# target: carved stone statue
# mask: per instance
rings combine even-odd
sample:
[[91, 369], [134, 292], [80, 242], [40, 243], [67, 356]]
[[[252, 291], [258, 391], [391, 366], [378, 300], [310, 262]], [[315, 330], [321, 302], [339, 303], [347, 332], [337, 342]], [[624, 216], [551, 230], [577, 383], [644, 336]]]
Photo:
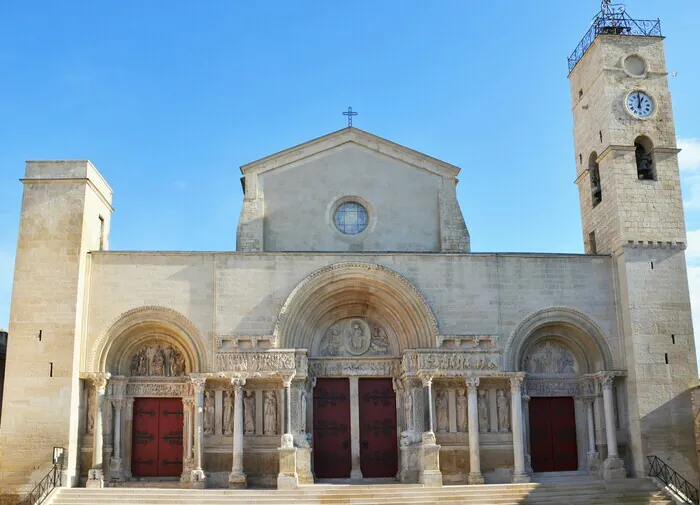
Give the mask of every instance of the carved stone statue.
[[176, 377], [184, 375], [185, 371], [185, 364], [184, 357], [181, 352], [174, 348], [171, 347], [169, 372], [171, 377]]
[[508, 432], [510, 429], [510, 417], [508, 400], [503, 390], [498, 390], [497, 395], [498, 428], [500, 432]]
[[264, 434], [269, 435], [277, 434], [277, 400], [275, 392], [271, 391], [266, 391], [264, 394]]
[[255, 391], [244, 391], [244, 434], [250, 435], [255, 433]]
[[155, 351], [152, 359], [151, 368], [151, 375], [156, 376], [165, 376], [165, 359], [163, 350], [159, 346]]
[[300, 411], [300, 420], [299, 425], [300, 429], [299, 430], [301, 434], [306, 432], [307, 408], [307, 394], [306, 390], [301, 390], [300, 395], [300, 402], [301, 406]]
[[389, 340], [387, 335], [384, 329], [377, 326], [374, 330], [370, 345], [371, 349], [376, 353], [382, 355], [387, 355], [389, 347]]
[[86, 434], [90, 435], [94, 435], [95, 409], [95, 388], [92, 387], [88, 389], [86, 405]]
[[486, 390], [480, 389], [478, 393], [478, 416], [479, 432], [486, 432], [488, 429], [488, 407], [486, 395]]
[[456, 399], [457, 423], [457, 432], [467, 432], [467, 399], [465, 395], [465, 391], [462, 389], [458, 389]]
[[147, 349], [142, 349], [136, 353], [132, 359], [131, 374], [133, 376], [143, 376], [148, 375], [148, 366]]
[[223, 407], [224, 411], [223, 416], [223, 430], [225, 435], [228, 436], [232, 435], [233, 425], [233, 391], [223, 391]]
[[213, 396], [211, 391], [205, 391], [204, 406], [204, 435], [213, 435], [214, 431], [215, 421], [215, 409]]
[[558, 342], [550, 341], [546, 341], [539, 344], [532, 349], [523, 360], [523, 370], [529, 373], [538, 374], [573, 374], [578, 372], [578, 366], [570, 350], [566, 348]]
[[449, 428], [448, 415], [447, 395], [447, 391], [443, 390], [438, 390], [436, 397], [436, 406], [437, 428], [437, 432], [447, 432]]
[[405, 412], [406, 430], [413, 430], [413, 392], [411, 388], [407, 388], [405, 395], [405, 402], [404, 406], [405, 408]]

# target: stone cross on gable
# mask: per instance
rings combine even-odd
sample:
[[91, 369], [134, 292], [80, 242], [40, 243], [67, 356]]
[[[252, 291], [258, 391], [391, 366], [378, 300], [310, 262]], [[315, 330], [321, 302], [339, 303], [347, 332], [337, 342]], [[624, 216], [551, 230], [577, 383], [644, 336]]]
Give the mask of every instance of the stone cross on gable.
[[348, 127], [352, 127], [352, 117], [358, 115], [358, 113], [353, 111], [351, 106], [349, 106], [347, 111], [341, 114], [347, 116], [348, 120]]

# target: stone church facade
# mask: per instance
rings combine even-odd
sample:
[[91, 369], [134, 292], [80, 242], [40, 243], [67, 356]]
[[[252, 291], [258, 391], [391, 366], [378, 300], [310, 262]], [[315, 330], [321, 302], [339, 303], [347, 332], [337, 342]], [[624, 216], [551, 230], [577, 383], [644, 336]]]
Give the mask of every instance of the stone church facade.
[[[237, 252], [130, 252], [109, 250], [112, 190], [89, 161], [27, 161], [12, 302], [6, 383], [0, 439], [0, 486], [5, 494], [22, 493], [47, 472], [52, 447], [65, 447], [65, 483], [98, 487], [138, 481], [178, 480], [186, 487], [271, 486], [289, 488], [329, 479], [383, 478], [422, 484], [527, 482], [533, 472], [577, 470], [612, 479], [645, 474], [648, 455], [657, 455], [693, 482], [698, 476], [690, 392], [698, 381], [684, 253], [686, 241], [675, 136], [661, 37], [634, 37], [600, 34], [570, 72], [576, 159], [586, 254], [471, 253], [467, 228], [456, 197], [457, 167], [355, 128], [346, 128], [242, 167], [244, 198], [237, 233]], [[642, 89], [655, 109], [648, 117], [634, 117], [644, 99], [629, 94]]]

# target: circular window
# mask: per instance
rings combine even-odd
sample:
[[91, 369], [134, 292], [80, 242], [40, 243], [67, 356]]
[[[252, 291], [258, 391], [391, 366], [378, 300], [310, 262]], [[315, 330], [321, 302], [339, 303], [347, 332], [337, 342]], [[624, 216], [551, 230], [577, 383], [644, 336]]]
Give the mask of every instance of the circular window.
[[640, 77], [644, 75], [646, 71], [646, 65], [644, 60], [640, 56], [633, 54], [626, 57], [623, 63], [624, 68], [629, 75], [636, 77]]
[[359, 203], [352, 201], [340, 204], [335, 212], [334, 220], [336, 228], [343, 234], [352, 235], [359, 234], [367, 228], [369, 220], [367, 211], [365, 207]]

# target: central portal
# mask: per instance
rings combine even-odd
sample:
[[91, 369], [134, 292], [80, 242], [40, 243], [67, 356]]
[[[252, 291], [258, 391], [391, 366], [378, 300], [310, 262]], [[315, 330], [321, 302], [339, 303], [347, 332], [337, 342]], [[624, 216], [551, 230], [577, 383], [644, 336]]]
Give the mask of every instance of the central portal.
[[131, 469], [134, 477], [171, 477], [180, 476], [183, 468], [183, 404], [181, 398], [135, 398], [133, 409], [132, 456]]
[[[350, 478], [352, 467], [352, 455], [353, 447], [359, 447], [360, 469], [364, 478], [396, 477], [398, 467], [398, 457], [396, 415], [396, 400], [391, 378], [376, 378], [359, 379], [357, 397], [351, 397], [350, 381], [346, 377], [337, 379], [318, 379], [313, 393], [314, 467], [316, 478]], [[359, 443], [353, 444], [352, 432], [359, 433]], [[359, 419], [359, 426], [353, 429], [352, 419]], [[350, 415], [352, 409], [357, 409], [357, 416]]]
[[578, 469], [575, 414], [573, 397], [535, 397], [530, 400], [531, 463], [534, 472], [574, 471]]

